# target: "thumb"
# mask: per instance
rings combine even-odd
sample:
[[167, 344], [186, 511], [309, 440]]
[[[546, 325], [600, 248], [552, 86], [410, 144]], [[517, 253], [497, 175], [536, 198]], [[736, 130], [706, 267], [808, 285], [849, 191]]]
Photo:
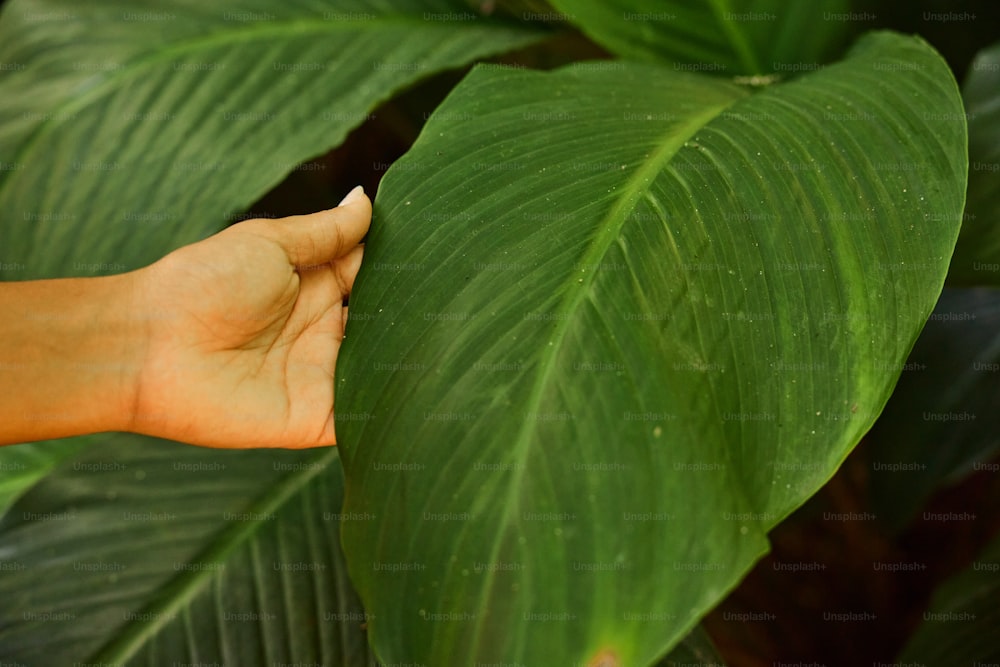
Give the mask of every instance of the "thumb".
[[368, 230], [371, 220], [372, 206], [362, 187], [357, 185], [335, 208], [310, 214], [263, 221], [268, 225], [268, 235], [284, 249], [291, 263], [298, 267], [323, 264], [343, 256], [357, 246]]

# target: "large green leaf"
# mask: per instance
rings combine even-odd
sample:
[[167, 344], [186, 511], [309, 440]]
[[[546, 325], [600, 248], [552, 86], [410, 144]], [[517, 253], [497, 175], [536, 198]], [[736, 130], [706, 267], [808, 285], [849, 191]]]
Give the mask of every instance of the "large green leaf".
[[[17, 502], [0, 523], [0, 661], [13, 664], [64, 665], [79, 663], [169, 665], [175, 663], [262, 665], [286, 663], [363, 666], [368, 664], [367, 640], [362, 628], [366, 617], [346, 577], [338, 542], [342, 476], [335, 448], [309, 452], [207, 450], [131, 436], [117, 436], [65, 461]], [[375, 520], [371, 517], [345, 517], [349, 520]]]
[[979, 53], [971, 65], [963, 83], [963, 92], [968, 118], [970, 146], [970, 168], [967, 205], [964, 217], [964, 223], [949, 276], [949, 281], [958, 284], [987, 285], [1000, 285], [1000, 42]]
[[917, 663], [931, 667], [952, 667], [959, 666], [982, 667], [1000, 662], [1000, 636], [997, 632], [1000, 621], [1000, 537], [996, 537], [983, 551], [969, 567], [946, 581], [935, 593], [928, 608], [923, 614], [923, 621], [899, 657], [899, 664]]
[[109, 0], [81, 3], [74, 0], [11, 0], [0, 15], [0, 62], [6, 65], [0, 81], [0, 183], [0, 278], [15, 279], [121, 272], [153, 262], [168, 251], [216, 230], [307, 159], [337, 145], [377, 104], [405, 86], [436, 71], [528, 43], [542, 35], [534, 29], [482, 19], [471, 20], [461, 0], [229, 0], [221, 3], [196, 0]]
[[796, 73], [818, 69], [843, 38], [857, 14], [850, 11], [849, 0], [693, 0], [550, 0], [573, 22], [577, 24], [592, 38], [616, 53], [638, 59], [677, 61], [680, 69], [738, 74]]
[[11, 505], [24, 493], [32, 487], [63, 460], [84, 447], [89, 442], [93, 442], [95, 437], [86, 436], [80, 438], [59, 440], [36, 443], [30, 446], [14, 447], [0, 447], [0, 518]]
[[916, 515], [933, 491], [946, 484], [952, 484], [976, 471], [997, 469], [993, 459], [1000, 450], [1000, 387], [997, 380], [1000, 375], [1000, 289], [946, 289], [903, 368], [902, 376], [887, 406], [870, 433], [871, 446], [868, 450], [871, 456], [870, 489], [873, 506], [881, 524], [897, 531]]
[[[571, 67], [549, 73], [473, 70], [431, 118], [413, 149], [384, 176], [338, 369], [338, 430], [346, 472], [345, 509], [394, 519], [343, 526], [351, 577], [374, 618], [368, 629], [380, 659], [390, 662], [645, 665], [659, 657], [732, 587], [767, 548], [766, 533], [830, 477], [885, 404], [901, 365], [937, 299], [957, 234], [966, 183], [966, 129], [957, 87], [944, 61], [921, 39], [879, 32], [856, 45], [846, 61], [788, 83], [755, 89], [657, 66]], [[919, 165], [909, 172], [877, 169], [887, 155]]]

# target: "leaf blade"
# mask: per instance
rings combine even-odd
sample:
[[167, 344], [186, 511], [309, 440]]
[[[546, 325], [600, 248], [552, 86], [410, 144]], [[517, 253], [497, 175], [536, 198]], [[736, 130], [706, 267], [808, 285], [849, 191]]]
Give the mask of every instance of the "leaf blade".
[[[849, 30], [848, 19], [838, 18], [848, 15], [849, 3], [842, 0], [826, 0], [808, 5], [780, 0], [749, 2], [742, 0], [702, 0], [698, 2], [666, 2], [650, 3], [643, 0], [618, 0], [610, 2], [555, 0], [553, 4], [594, 40], [618, 55], [645, 61], [673, 62], [678, 69], [723, 73], [727, 75], [762, 75], [777, 72], [798, 72], [816, 70], [843, 40]], [[804, 32], [810, 34], [810, 40], [799, 39]]]
[[971, 168], [969, 178], [968, 200], [966, 210], [962, 215], [963, 225], [949, 277], [949, 284], [995, 286], [1000, 284], [1000, 236], [996, 232], [1000, 218], [1000, 133], [997, 129], [1000, 124], [1000, 96], [997, 92], [1000, 87], [1000, 43], [979, 52], [971, 65], [963, 83], [963, 93], [969, 121]]
[[[108, 2], [84, 7], [62, 0], [41, 3], [9, 2], [0, 25], [0, 57], [23, 66], [2, 82], [0, 157], [17, 168], [0, 170], [0, 203], [15, 214], [0, 232], [5, 261], [0, 276], [17, 279], [118, 272], [151, 263], [173, 248], [207, 235], [278, 183], [300, 163], [339, 144], [380, 103], [405, 86], [429, 74], [537, 40], [546, 33], [497, 21], [435, 21], [460, 5], [444, 0], [397, 0], [393, 3], [357, 2], [348, 10], [340, 3], [241, 1], [237, 7], [222, 8], [188, 0], [159, 3]], [[42, 10], [55, 21], [32, 20]]]
[[[919, 40], [878, 33], [860, 43], [844, 63], [749, 96], [742, 86], [647, 66], [623, 65], [612, 73], [581, 65], [548, 74], [473, 72], [450, 96], [407, 156], [385, 174], [336, 378], [346, 414], [338, 423], [347, 477], [346, 507], [398, 517], [393, 526], [344, 526], [351, 571], [362, 597], [379, 618], [371, 627], [374, 646], [385, 660], [502, 660], [650, 664], [696, 623], [766, 549], [765, 533], [827, 480], [883, 407], [898, 373], [871, 370], [877, 356], [903, 360], [940, 291], [957, 227], [928, 224], [929, 214], [962, 209], [965, 130], [963, 120], [929, 125], [918, 111], [959, 109], [957, 86], [940, 57]], [[889, 150], [921, 164], [914, 174], [879, 171], [874, 160]], [[926, 262], [926, 271], [897, 280], [895, 260]], [[544, 624], [544, 639], [523, 621]], [[380, 563], [411, 564], [409, 569], [374, 567]], [[657, 623], [627, 622], [636, 615]]]
[[345, 576], [338, 536], [341, 477], [334, 448], [316, 452], [226, 452], [200, 449], [133, 436], [124, 436], [88, 449], [54, 471], [0, 522], [0, 550], [6, 561], [23, 565], [0, 576], [5, 601], [0, 654], [15, 661], [47, 660], [158, 664], [174, 659], [184, 661], [237, 659], [242, 664], [271, 664], [268, 660], [284, 661], [328, 659], [339, 654], [344, 665], [366, 664], [369, 657], [361, 624], [365, 616]]

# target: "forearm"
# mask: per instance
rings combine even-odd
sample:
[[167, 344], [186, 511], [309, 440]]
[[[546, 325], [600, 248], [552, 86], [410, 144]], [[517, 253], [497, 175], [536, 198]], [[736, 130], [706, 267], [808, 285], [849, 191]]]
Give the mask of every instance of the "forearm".
[[138, 372], [142, 359], [143, 323], [134, 310], [134, 273], [115, 276], [0, 283], [0, 445], [114, 430], [125, 430], [129, 426]]

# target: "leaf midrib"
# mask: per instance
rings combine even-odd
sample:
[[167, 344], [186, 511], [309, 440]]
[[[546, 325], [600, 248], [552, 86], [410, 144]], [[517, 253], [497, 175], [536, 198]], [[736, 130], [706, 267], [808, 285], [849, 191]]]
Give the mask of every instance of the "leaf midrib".
[[763, 74], [762, 69], [751, 46], [747, 41], [745, 34], [741, 32], [734, 26], [733, 22], [725, 19], [724, 12], [733, 10], [729, 4], [729, 0], [710, 0], [708, 4], [713, 16], [728, 39], [731, 46], [750, 74]]
[[[625, 213], [644, 195], [654, 178], [696, 132], [744, 97], [744, 94], [723, 103], [705, 107], [682, 124], [672, 126], [663, 138], [661, 146], [635, 171], [622, 188], [623, 192], [599, 225], [599, 231], [579, 264], [583, 266], [598, 266], [623, 229], [626, 219]], [[548, 385], [575, 314], [591, 289], [599, 271], [593, 270], [579, 283], [576, 272], [572, 276], [567, 291], [570, 295], [558, 311], [567, 313], [569, 317], [556, 319], [556, 325], [550, 344], [544, 347], [535, 381], [526, 404], [528, 414], [539, 412], [544, 390]], [[499, 504], [504, 508], [499, 520], [489, 562], [496, 562], [511, 520], [514, 504], [521, 505], [518, 496], [527, 466], [517, 466], [509, 485], [506, 499]], [[515, 460], [524, 460], [531, 441], [532, 424], [526, 418], [512, 445]], [[490, 576], [488, 584], [483, 586], [477, 608], [483, 609], [492, 591], [496, 578]], [[473, 660], [483, 629], [483, 625], [478, 623], [467, 660]]]
[[[199, 593], [218, 575], [219, 569], [214, 567], [201, 567], [194, 571], [189, 570], [169, 580], [146, 596], [155, 599], [132, 618], [137, 618], [121, 629], [117, 636], [105, 643], [87, 662], [97, 664], [123, 664], [135, 655], [148, 640], [179, 615], [179, 611]], [[338, 453], [336, 447], [330, 447], [301, 470], [290, 474], [274, 485], [244, 512], [263, 515], [275, 514], [292, 497], [307, 486], [314, 478], [336, 463]], [[240, 521], [219, 533], [198, 556], [190, 560], [192, 564], [206, 565], [223, 564], [232, 552], [255, 535], [267, 522], [262, 520]]]
[[[227, 30], [220, 30], [190, 38], [166, 43], [165, 48], [142, 52], [93, 87], [76, 96], [69, 95], [48, 114], [46, 119], [37, 125], [15, 154], [12, 162], [23, 163], [26, 156], [42, 137], [74, 112], [87, 106], [115, 88], [119, 81], [147, 68], [153, 67], [171, 58], [201, 50], [210, 50], [219, 46], [260, 40], [292, 34], [316, 33], [359, 32], [388, 29], [394, 27], [425, 30], [433, 32], [449, 29], [462, 28], [469, 29], [468, 22], [445, 21], [431, 23], [406, 15], [378, 16], [370, 21], [344, 23], [298, 19], [272, 22], [266, 25], [254, 24], [243, 25]], [[494, 30], [509, 30], [520, 28], [527, 34], [539, 31], [526, 29], [519, 25], [495, 24], [488, 27]], [[0, 174], [0, 193], [4, 189], [14, 170]], [[482, 26], [470, 26], [480, 30]]]

